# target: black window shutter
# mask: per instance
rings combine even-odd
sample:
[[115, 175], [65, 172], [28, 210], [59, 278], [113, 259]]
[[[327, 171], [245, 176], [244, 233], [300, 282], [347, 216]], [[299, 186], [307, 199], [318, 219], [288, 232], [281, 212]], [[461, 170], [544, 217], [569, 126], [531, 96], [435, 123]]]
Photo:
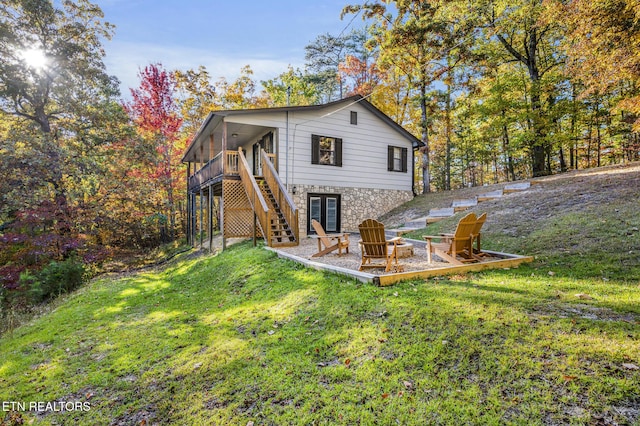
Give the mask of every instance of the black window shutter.
[[317, 135], [312, 135], [311, 156], [311, 164], [319, 164], [320, 150], [320, 145], [319, 136]]
[[342, 165], [342, 139], [336, 137], [335, 142], [335, 165], [341, 167]]
[[408, 149], [406, 148], [402, 148], [402, 172], [407, 172], [408, 162]]
[[388, 171], [393, 171], [394, 169], [394, 147], [392, 146], [388, 146]]

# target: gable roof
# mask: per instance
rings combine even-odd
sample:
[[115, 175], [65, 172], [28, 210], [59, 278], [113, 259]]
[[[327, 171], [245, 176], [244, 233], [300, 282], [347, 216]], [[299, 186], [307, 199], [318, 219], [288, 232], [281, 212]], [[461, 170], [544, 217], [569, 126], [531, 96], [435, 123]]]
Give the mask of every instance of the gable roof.
[[342, 104], [346, 104], [343, 108], [358, 103], [399, 133], [411, 143], [414, 150], [425, 145], [425, 144], [409, 132], [372, 104], [363, 96], [357, 94], [352, 96], [328, 103], [315, 105], [262, 108], [237, 110], [223, 110], [210, 112], [185, 151], [182, 159], [183, 163], [192, 149], [205, 130], [212, 121], [220, 121], [225, 117], [266, 113], [279, 112], [312, 111], [325, 109]]

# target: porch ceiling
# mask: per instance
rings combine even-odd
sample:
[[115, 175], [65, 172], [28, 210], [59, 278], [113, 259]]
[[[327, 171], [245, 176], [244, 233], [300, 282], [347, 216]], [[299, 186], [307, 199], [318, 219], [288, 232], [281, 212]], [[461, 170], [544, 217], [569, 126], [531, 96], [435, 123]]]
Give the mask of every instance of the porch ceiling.
[[[203, 161], [200, 157], [200, 151], [206, 161], [222, 151], [224, 119], [218, 116], [214, 116], [206, 124], [197, 135], [196, 138], [188, 148], [183, 157], [182, 162], [188, 162]], [[227, 135], [228, 139], [226, 149], [229, 150], [236, 150], [241, 146], [251, 143], [257, 142], [259, 138], [271, 130], [273, 128], [242, 123], [227, 122]], [[213, 135], [214, 141], [213, 153], [210, 153], [210, 135]]]

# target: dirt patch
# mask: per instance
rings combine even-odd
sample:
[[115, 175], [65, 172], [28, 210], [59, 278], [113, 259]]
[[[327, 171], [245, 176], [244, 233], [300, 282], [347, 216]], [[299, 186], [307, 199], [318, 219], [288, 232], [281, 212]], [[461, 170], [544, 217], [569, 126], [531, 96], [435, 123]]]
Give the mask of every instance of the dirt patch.
[[621, 321], [636, 324], [640, 324], [640, 316], [633, 313], [619, 313], [607, 308], [583, 304], [555, 303], [538, 306], [533, 309], [533, 316], [537, 315], [552, 316], [560, 318], [579, 318], [597, 321]]
[[[527, 180], [533, 184], [525, 191], [507, 194], [500, 198], [479, 203], [472, 211], [487, 211], [489, 215], [485, 228], [496, 227], [500, 224], [519, 223], [525, 222], [530, 231], [548, 219], [562, 212], [570, 212], [583, 211], [593, 207], [608, 206], [614, 213], [619, 200], [637, 200], [640, 196], [640, 162], [630, 164], [575, 171]], [[449, 207], [454, 200], [471, 198], [504, 188], [507, 183], [422, 195], [380, 218], [387, 227], [397, 227], [416, 217], [426, 216], [431, 208]], [[507, 227], [506, 233], [511, 233], [516, 231]]]

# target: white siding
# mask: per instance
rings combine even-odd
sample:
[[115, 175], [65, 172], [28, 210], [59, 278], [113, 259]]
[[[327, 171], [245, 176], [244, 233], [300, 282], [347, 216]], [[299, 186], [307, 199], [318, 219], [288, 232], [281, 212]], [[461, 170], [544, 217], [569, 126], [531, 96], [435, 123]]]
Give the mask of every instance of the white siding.
[[[251, 124], [276, 128], [276, 140], [280, 175], [282, 180], [293, 185], [316, 185], [345, 187], [402, 190], [411, 191], [413, 166], [411, 143], [393, 128], [358, 103], [344, 108], [348, 104], [339, 104], [329, 108], [312, 111], [294, 111], [289, 113], [289, 151], [292, 161], [285, 163], [286, 128], [285, 127], [285, 112], [269, 112], [227, 117], [226, 121]], [[311, 134], [339, 138], [343, 140], [342, 167], [311, 164]], [[387, 172], [387, 149], [389, 145], [408, 148], [407, 172]], [[350, 124], [350, 111], [358, 112], [357, 125]], [[251, 151], [247, 146], [248, 156]]]

